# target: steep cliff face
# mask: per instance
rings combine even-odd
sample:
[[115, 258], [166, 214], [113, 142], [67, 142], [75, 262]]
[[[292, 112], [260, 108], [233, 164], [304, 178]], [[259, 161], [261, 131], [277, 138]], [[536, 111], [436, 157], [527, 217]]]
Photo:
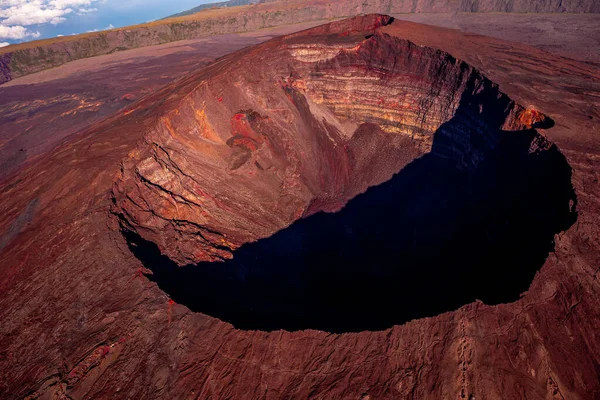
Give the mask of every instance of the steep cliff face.
[[243, 6], [206, 10], [200, 13], [132, 27], [91, 34], [86, 34], [75, 37], [57, 38], [23, 45], [11, 46], [0, 51], [11, 56], [0, 58], [0, 70], [7, 71], [0, 75], [0, 84], [12, 79], [66, 63], [70, 61], [135, 48], [214, 35], [256, 31], [263, 28], [309, 21], [324, 21], [336, 18], [345, 18], [360, 14], [379, 13], [391, 14], [412, 13], [484, 12], [555, 13], [559, 12], [582, 13], [600, 13], [600, 3], [590, 0], [584, 1], [578, 0], [564, 1], [560, 0], [542, 1], [497, 0], [462, 0], [458, 3], [453, 1], [413, 0], [392, 1], [388, 0], [365, 1], [361, 0], [346, 0], [334, 3], [322, 0], [278, 0]]
[[12, 74], [10, 68], [12, 53], [6, 53], [8, 54], [4, 54], [0, 55], [0, 84], [3, 83], [10, 81], [12, 78]]
[[[120, 113], [65, 141], [56, 151], [44, 154], [1, 183], [0, 344], [0, 393], [3, 398], [380, 398], [595, 399], [600, 392], [599, 237], [599, 147], [594, 134], [598, 118], [598, 68], [559, 58], [526, 46], [424, 26], [395, 22], [373, 15], [282, 38], [229, 55], [140, 100]], [[396, 176], [420, 189], [412, 202], [395, 203], [398, 193], [371, 204], [397, 214], [426, 216], [408, 227], [437, 234], [477, 222], [466, 243], [441, 242], [441, 256], [467, 257], [485, 250], [480, 244], [498, 243], [496, 250], [467, 274], [439, 263], [416, 273], [432, 286], [412, 288], [412, 280], [386, 286], [393, 295], [417, 294], [426, 303], [441, 294], [470, 288], [471, 272], [485, 275], [502, 290], [520, 271], [505, 256], [516, 248], [528, 251], [538, 240], [537, 230], [524, 230], [499, 242], [497, 234], [513, 224], [504, 210], [516, 207], [525, 228], [538, 227], [565, 216], [544, 233], [544, 250], [535, 255], [543, 265], [506, 304], [462, 303], [448, 312], [375, 331], [339, 334], [313, 330], [244, 330], [194, 309], [164, 289], [164, 271], [152, 271], [145, 255], [164, 265], [226, 259], [241, 244], [282, 229], [299, 218], [297, 224], [346, 212], [313, 215], [317, 210], [337, 211], [351, 196], [359, 200], [397, 179], [355, 197], [358, 192], [399, 172]], [[334, 270], [319, 270], [318, 281], [332, 279], [353, 305], [379, 306], [360, 310], [360, 321], [373, 315], [395, 315], [417, 308], [421, 301], [376, 304], [360, 280], [350, 287], [345, 264]], [[284, 246], [266, 246], [243, 260], [258, 263], [235, 271], [234, 279], [178, 282], [200, 296], [237, 280], [251, 285], [267, 252], [298, 244], [298, 238], [281, 232], [273, 236]], [[367, 228], [362, 238], [370, 240], [362, 270], [377, 273], [374, 262], [400, 246], [409, 251], [414, 241], [402, 240], [383, 247]], [[490, 191], [458, 191], [444, 172], [456, 173]], [[166, 271], [222, 271], [228, 262], [179, 267]], [[218, 299], [225, 307], [238, 300], [234, 289]], [[265, 299], [279, 288], [259, 284], [258, 296]], [[381, 106], [393, 124], [376, 108], [378, 91], [387, 95]], [[457, 214], [445, 195], [459, 192]], [[285, 276], [294, 269], [280, 263], [272, 272]], [[439, 256], [425, 245], [417, 260]], [[358, 215], [370, 228], [377, 225], [369, 212]], [[274, 307], [286, 310], [286, 297], [275, 296]], [[344, 224], [326, 232], [351, 235]], [[418, 180], [428, 171], [438, 180]], [[311, 242], [320, 242], [319, 231], [312, 231]], [[328, 301], [344, 306], [335, 293]], [[358, 315], [345, 308], [351, 322]], [[354, 201], [342, 210], [357, 210]]]

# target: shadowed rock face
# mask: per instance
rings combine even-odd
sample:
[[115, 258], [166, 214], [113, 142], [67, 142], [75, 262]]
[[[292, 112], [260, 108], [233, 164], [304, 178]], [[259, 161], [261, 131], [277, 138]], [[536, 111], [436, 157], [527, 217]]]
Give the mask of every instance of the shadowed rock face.
[[226, 263], [205, 263], [181, 267], [161, 254], [155, 245], [129, 232], [124, 232], [132, 251], [153, 273], [149, 277], [175, 301], [190, 308], [222, 319], [241, 329], [276, 330], [320, 329], [330, 332], [381, 330], [414, 319], [451, 311], [478, 299], [490, 305], [515, 301], [530, 285], [534, 275], [554, 248], [554, 235], [568, 228], [574, 221], [573, 205], [575, 197], [570, 181], [570, 167], [555, 147], [531, 151], [531, 140], [543, 140], [533, 132], [504, 133], [503, 143], [486, 157], [473, 173], [458, 169], [456, 163], [431, 152], [407, 165], [389, 181], [358, 196], [337, 213], [320, 213], [299, 221], [270, 237], [242, 246]]
[[[373, 29], [389, 23], [389, 17], [373, 16], [369, 19], [349, 20], [314, 30], [314, 36], [292, 35], [263, 52], [249, 52], [241, 59], [219, 61], [209, 79], [187, 77], [194, 85], [166, 98], [158, 123], [124, 163], [114, 189], [114, 207], [134, 254], [155, 273], [154, 278], [175, 301], [233, 323], [236, 327], [265, 330], [317, 328], [336, 332], [381, 329], [413, 319], [452, 310], [479, 298], [491, 304], [515, 300], [527, 287], [552, 248], [554, 235], [573, 224], [575, 196], [570, 183], [570, 168], [558, 150], [532, 128], [552, 125], [552, 121], [541, 113], [518, 106], [475, 69], [443, 52], [420, 46], [379, 33], [357, 35], [357, 31]], [[342, 209], [350, 198], [392, 178], [390, 182], [366, 192]], [[181, 265], [224, 260], [228, 262], [176, 268]], [[321, 211], [338, 213], [312, 215]]]

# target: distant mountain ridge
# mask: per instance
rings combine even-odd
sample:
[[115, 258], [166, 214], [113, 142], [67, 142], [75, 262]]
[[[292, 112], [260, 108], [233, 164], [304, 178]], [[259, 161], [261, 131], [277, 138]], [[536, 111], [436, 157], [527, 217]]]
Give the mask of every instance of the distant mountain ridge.
[[[600, 1], [596, 0], [458, 0], [371, 0], [365, 0], [362, 5], [382, 8], [380, 12], [387, 12], [384, 10], [402, 9], [402, 12], [417, 13], [422, 12], [506, 12], [529, 13], [600, 13]], [[218, 2], [202, 4], [186, 11], [169, 16], [165, 18], [180, 17], [194, 14], [210, 8], [230, 7], [269, 2], [285, 2], [291, 0], [231, 0]], [[323, 2], [318, 0], [306, 0], [307, 5]], [[340, 4], [348, 2], [343, 0], [336, 3]]]
[[508, 12], [531, 13], [600, 13], [600, 1], [596, 0], [460, 0], [456, 11], [461, 12]]
[[189, 15], [194, 14], [203, 10], [211, 8], [226, 7], [230, 7], [246, 5], [257, 3], [260, 1], [258, 0], [227, 0], [229, 1], [214, 2], [202, 4], [189, 10], [174, 14], [164, 18], [163, 19], [186, 16]]

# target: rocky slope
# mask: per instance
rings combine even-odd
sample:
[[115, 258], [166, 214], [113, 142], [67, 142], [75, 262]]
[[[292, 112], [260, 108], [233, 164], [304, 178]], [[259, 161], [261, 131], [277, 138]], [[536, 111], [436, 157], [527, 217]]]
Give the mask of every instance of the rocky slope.
[[55, 38], [7, 47], [0, 50], [0, 84], [21, 76], [63, 64], [73, 60], [146, 46], [213, 35], [255, 31], [263, 28], [309, 21], [324, 21], [337, 18], [344, 18], [359, 14], [375, 13], [398, 14], [402, 13], [445, 12], [543, 12], [547, 13], [564, 12], [575, 12], [596, 13], [600, 12], [600, 3], [591, 0], [512, 1], [501, 0], [493, 1], [463, 0], [459, 2], [423, 0], [415, 1], [404, 1], [381, 0], [365, 2], [361, 0], [347, 0], [333, 3], [322, 0], [284, 0], [264, 2], [252, 5], [205, 10], [199, 13], [126, 28], [71, 37]]
[[[285, 37], [234, 53], [157, 91], [120, 113], [66, 141], [55, 151], [43, 155], [1, 184], [0, 229], [3, 244], [0, 289], [0, 393], [7, 398], [426, 398], [473, 398], [594, 399], [600, 394], [599, 280], [600, 244], [598, 240], [600, 148], [594, 135], [598, 119], [599, 72], [595, 67], [551, 56], [526, 46], [421, 25], [393, 22], [385, 16], [371, 16], [337, 23]], [[143, 274], [151, 274], [132, 251], [125, 234], [134, 234], [154, 243], [176, 263], [227, 258], [241, 243], [268, 235], [296, 219], [321, 210], [337, 210], [351, 196], [386, 179], [424, 153], [451, 161], [459, 169], [473, 171], [499, 148], [516, 138], [525, 145], [525, 155], [536, 160], [560, 149], [573, 171], [568, 174], [578, 198], [565, 206], [567, 212], [577, 211], [577, 222], [555, 237], [556, 246], [524, 295], [513, 303], [494, 306], [476, 302], [434, 317], [419, 319], [383, 331], [337, 334], [315, 331], [246, 331], [178, 304]], [[500, 157], [505, 168], [515, 159]]]

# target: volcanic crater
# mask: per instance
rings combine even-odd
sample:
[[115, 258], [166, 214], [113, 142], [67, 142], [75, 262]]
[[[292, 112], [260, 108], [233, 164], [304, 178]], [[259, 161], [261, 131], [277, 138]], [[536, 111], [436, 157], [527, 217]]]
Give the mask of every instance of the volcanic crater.
[[147, 99], [128, 117], [148, 128], [143, 141], [126, 158], [112, 189], [113, 210], [132, 253], [146, 266], [146, 274], [175, 302], [228, 322], [243, 330], [316, 329], [334, 332], [381, 330], [411, 320], [454, 310], [477, 299], [492, 305], [518, 300], [553, 249], [555, 235], [574, 224], [577, 214], [570, 167], [558, 148], [537, 131], [552, 128], [553, 120], [537, 110], [519, 105], [473, 67], [440, 50], [419, 46], [377, 30], [391, 22], [391, 17], [374, 15], [339, 22], [281, 38], [223, 57], [204, 69], [189, 75]]

